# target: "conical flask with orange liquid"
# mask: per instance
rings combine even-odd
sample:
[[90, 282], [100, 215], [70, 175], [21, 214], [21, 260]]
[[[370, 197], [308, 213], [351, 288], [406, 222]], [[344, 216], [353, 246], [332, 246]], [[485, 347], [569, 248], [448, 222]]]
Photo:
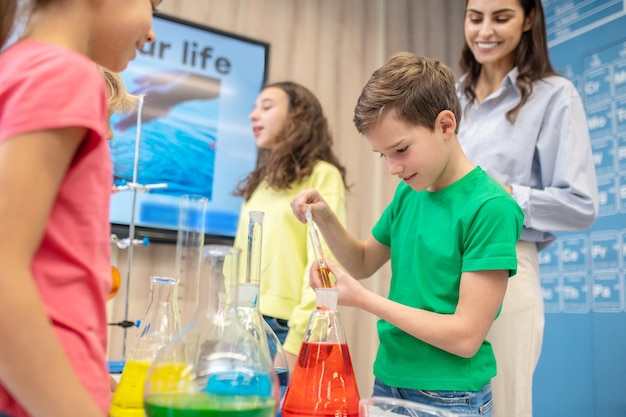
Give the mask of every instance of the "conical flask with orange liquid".
[[348, 347], [337, 309], [337, 288], [316, 288], [317, 308], [311, 315], [293, 373], [283, 401], [282, 417], [358, 417], [360, 398]]
[[176, 301], [176, 288], [178, 280], [170, 277], [152, 276], [151, 281], [150, 294], [148, 306], [140, 325], [139, 331], [124, 367], [119, 383], [113, 396], [110, 412], [110, 417], [144, 417], [143, 394], [146, 374], [158, 350], [167, 344], [180, 330], [180, 325]]

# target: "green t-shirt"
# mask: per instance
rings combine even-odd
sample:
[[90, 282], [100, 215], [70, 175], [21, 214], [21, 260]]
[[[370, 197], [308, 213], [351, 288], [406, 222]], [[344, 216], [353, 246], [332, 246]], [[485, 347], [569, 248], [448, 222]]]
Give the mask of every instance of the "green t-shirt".
[[[402, 182], [398, 187], [393, 199], [373, 229], [372, 234], [379, 242], [390, 247], [392, 274], [389, 299], [413, 307], [444, 314], [453, 314], [458, 303], [461, 272], [488, 270], [510, 270], [510, 276], [515, 274], [517, 266], [515, 247], [522, 230], [523, 214], [519, 206], [502, 186], [489, 177], [481, 168], [477, 167], [460, 180], [437, 192], [417, 192]], [[490, 344], [485, 340], [473, 358], [461, 358], [417, 339], [385, 321], [379, 319], [378, 328], [380, 343], [374, 367], [374, 374], [387, 385], [399, 388], [430, 390], [478, 391], [485, 386], [496, 373], [495, 358]]]

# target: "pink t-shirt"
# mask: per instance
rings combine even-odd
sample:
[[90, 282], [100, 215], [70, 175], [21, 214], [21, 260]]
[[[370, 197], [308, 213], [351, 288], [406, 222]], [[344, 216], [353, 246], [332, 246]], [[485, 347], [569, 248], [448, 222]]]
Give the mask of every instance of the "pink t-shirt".
[[[102, 77], [93, 63], [82, 55], [66, 48], [35, 41], [19, 41], [0, 55], [0, 145], [18, 134], [42, 130], [73, 126], [81, 126], [89, 129], [64, 178], [46, 226], [42, 242], [32, 262], [32, 273], [56, 333], [79, 378], [103, 411], [108, 411], [110, 404], [110, 392], [106, 359], [106, 296], [111, 286], [109, 205], [112, 169], [108, 144], [105, 138], [105, 123], [107, 115], [106, 95]], [[16, 417], [28, 416], [0, 384], [0, 411]], [[3, 234], [2, 239], [12, 239]]]

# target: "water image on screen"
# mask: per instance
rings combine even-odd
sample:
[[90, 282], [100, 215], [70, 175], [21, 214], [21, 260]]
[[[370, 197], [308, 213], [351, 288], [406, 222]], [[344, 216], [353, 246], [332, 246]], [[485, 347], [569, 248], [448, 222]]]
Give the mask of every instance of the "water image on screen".
[[[116, 184], [133, 183], [142, 185], [167, 184], [165, 188], [158, 187], [146, 192], [121, 191], [112, 195], [111, 212], [112, 232], [124, 236], [130, 224], [134, 198], [135, 202], [134, 223], [139, 237], [146, 236], [162, 241], [175, 242], [180, 196], [187, 194], [202, 195], [209, 200], [205, 224], [207, 235], [222, 238], [234, 238], [242, 200], [232, 195], [238, 183], [253, 169], [256, 162], [256, 148], [248, 117], [257, 95], [265, 81], [269, 45], [264, 43], [158, 14], [153, 22], [158, 41], [144, 48], [121, 75], [131, 93], [144, 96], [139, 118], [137, 112], [111, 117], [111, 123], [114, 134], [110, 147]], [[138, 132], [139, 119], [142, 127]]]
[[[199, 194], [208, 197], [211, 201], [213, 187], [218, 115], [219, 111], [219, 91], [220, 81], [216, 79], [177, 71], [166, 71], [143, 74], [130, 71], [125, 74], [129, 90], [136, 93], [145, 91], [144, 102], [141, 116], [142, 124], [142, 133], [145, 137], [141, 144], [138, 166], [138, 182], [145, 184], [167, 182], [167, 188], [157, 188], [150, 193], [170, 195], [178, 197], [185, 194]], [[113, 115], [111, 124], [118, 133], [110, 147], [113, 160], [114, 177], [117, 182], [124, 181], [131, 182], [133, 178], [137, 124], [137, 111], [126, 115]]]

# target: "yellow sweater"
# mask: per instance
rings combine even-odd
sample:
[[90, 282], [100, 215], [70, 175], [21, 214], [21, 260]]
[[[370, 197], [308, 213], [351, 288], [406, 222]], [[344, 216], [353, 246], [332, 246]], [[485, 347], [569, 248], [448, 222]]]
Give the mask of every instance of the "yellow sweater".
[[[264, 211], [262, 240], [260, 297], [259, 306], [262, 314], [282, 319], [289, 320], [290, 329], [283, 347], [285, 351], [297, 355], [299, 351], [310, 316], [316, 305], [315, 294], [309, 284], [309, 268], [315, 256], [308, 234], [307, 225], [299, 222], [293, 214], [290, 205], [293, 198], [301, 191], [308, 188], [316, 188], [345, 227], [346, 222], [345, 189], [339, 169], [326, 162], [320, 160], [315, 166], [311, 175], [298, 184], [294, 184], [291, 189], [278, 191], [269, 188], [266, 183], [261, 183], [254, 192], [249, 200], [242, 205], [234, 246], [242, 250], [242, 259], [247, 257], [249, 211]], [[320, 234], [325, 255], [332, 258], [331, 253]]]

